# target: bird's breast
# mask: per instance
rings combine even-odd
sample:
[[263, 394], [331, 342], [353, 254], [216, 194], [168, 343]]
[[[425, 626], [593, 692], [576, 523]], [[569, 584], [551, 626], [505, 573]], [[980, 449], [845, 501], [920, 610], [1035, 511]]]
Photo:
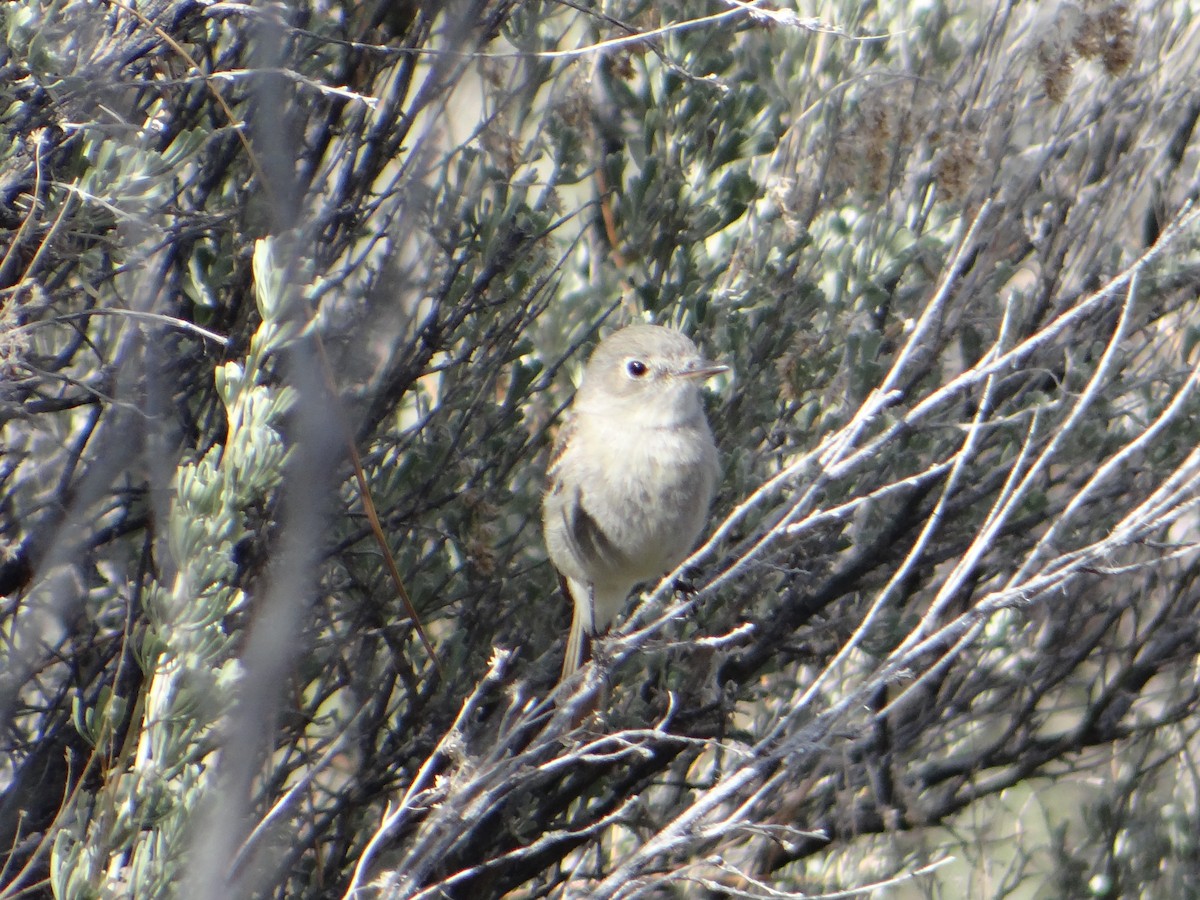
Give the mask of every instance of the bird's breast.
[[701, 419], [698, 423], [660, 428], [606, 426], [590, 436], [589, 446], [598, 450], [583, 485], [581, 500], [589, 515], [603, 528], [606, 537], [622, 558], [620, 568], [623, 579], [634, 573], [639, 581], [657, 578], [679, 563], [693, 547], [706, 519], [715, 483], [718, 463], [716, 449], [706, 423]]

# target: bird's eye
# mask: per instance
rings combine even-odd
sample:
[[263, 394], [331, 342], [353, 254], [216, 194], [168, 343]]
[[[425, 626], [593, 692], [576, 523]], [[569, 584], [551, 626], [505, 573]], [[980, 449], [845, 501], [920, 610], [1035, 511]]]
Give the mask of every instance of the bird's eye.
[[626, 363], [626, 369], [629, 375], [634, 378], [640, 378], [646, 375], [648, 371], [648, 367], [643, 361], [636, 359], [632, 359]]

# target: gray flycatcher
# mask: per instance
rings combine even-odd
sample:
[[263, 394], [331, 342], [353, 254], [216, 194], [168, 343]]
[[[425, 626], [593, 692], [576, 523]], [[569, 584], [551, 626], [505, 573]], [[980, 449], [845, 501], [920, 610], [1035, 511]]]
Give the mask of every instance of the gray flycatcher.
[[544, 544], [575, 609], [561, 674], [564, 681], [583, 664], [590, 639], [608, 629], [636, 584], [664, 576], [689, 554], [706, 523], [719, 471], [717, 450], [701, 402], [700, 381], [729, 367], [705, 360], [691, 340], [672, 328], [637, 324], [615, 332], [600, 343], [585, 366], [583, 380], [556, 440], [543, 505]]

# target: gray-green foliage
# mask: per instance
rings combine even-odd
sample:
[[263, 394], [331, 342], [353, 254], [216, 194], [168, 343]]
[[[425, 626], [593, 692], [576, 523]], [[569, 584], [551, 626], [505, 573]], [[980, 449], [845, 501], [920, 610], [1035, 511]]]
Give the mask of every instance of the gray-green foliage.
[[[239, 689], [239, 667], [235, 651], [236, 635], [227, 628], [227, 620], [245, 611], [246, 596], [237, 583], [236, 547], [250, 536], [246, 512], [277, 490], [287, 452], [277, 426], [292, 404], [291, 389], [270, 384], [269, 364], [298, 334], [297, 306], [300, 302], [272, 254], [270, 240], [256, 246], [254, 264], [257, 308], [261, 319], [242, 360], [226, 362], [214, 369], [215, 387], [228, 417], [224, 443], [210, 448], [198, 459], [181, 461], [175, 472], [159, 558], [160, 574], [148, 586], [143, 599], [145, 626], [133, 638], [133, 653], [146, 678], [137, 717], [132, 720], [137, 742], [128, 744], [128, 768], [94, 794], [90, 817], [65, 822], [55, 839], [51, 860], [51, 880], [56, 897], [90, 897], [101, 886], [100, 896], [164, 896], [179, 882], [181, 861], [199, 800], [212, 788], [211, 754], [220, 737], [213, 732]], [[75, 711], [88, 725], [81, 729], [92, 745], [101, 750], [113, 737], [105, 732], [129, 712], [105, 691], [97, 708]], [[111, 871], [113, 857], [127, 860], [118, 872]]]
[[[1199, 646], [1193, 582], [1196, 224], [1185, 202], [1195, 185], [1196, 33], [1188, 5], [1136, 2], [825, 4], [819, 22], [735, 3], [398, 2], [271, 5], [17, 1], [0, 10], [0, 222], [8, 232], [0, 269], [3, 459], [0, 721], [10, 753], [0, 767], [0, 846], [13, 847], [0, 898], [30, 887], [59, 896], [409, 896], [691, 896], [851, 888], [955, 855], [967, 862], [923, 877], [921, 891], [992, 896], [1014, 887], [1153, 896], [1194, 875], [1185, 828], [1195, 785], [1149, 772], [1188, 772], [1198, 697], [1185, 668]], [[597, 334], [640, 317], [684, 327], [735, 370], [708, 398], [725, 465], [714, 521], [737, 512], [693, 576], [694, 601], [662, 591], [629, 633], [600, 648], [607, 670], [549, 704], [568, 614], [540, 548], [538, 506], [553, 419]], [[382, 562], [343, 446], [354, 442], [398, 568], [436, 646], [441, 674], [421, 647]], [[1071, 817], [1048, 800], [1043, 841], [1009, 810], [1096, 783], [1095, 816]], [[279, 666], [245, 667], [280, 634]], [[1170, 794], [1172, 814], [1149, 828], [1155, 801]]]

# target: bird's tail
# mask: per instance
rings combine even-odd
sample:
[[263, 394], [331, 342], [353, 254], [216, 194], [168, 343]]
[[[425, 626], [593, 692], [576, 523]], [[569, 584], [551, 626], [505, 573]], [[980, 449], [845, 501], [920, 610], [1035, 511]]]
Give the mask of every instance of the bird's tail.
[[571, 627], [567, 641], [560, 681], [564, 682], [580, 668], [586, 660], [590, 652], [591, 634], [593, 626], [592, 603], [591, 593], [587, 586], [562, 578], [561, 582], [564, 594], [573, 601], [573, 611]]

